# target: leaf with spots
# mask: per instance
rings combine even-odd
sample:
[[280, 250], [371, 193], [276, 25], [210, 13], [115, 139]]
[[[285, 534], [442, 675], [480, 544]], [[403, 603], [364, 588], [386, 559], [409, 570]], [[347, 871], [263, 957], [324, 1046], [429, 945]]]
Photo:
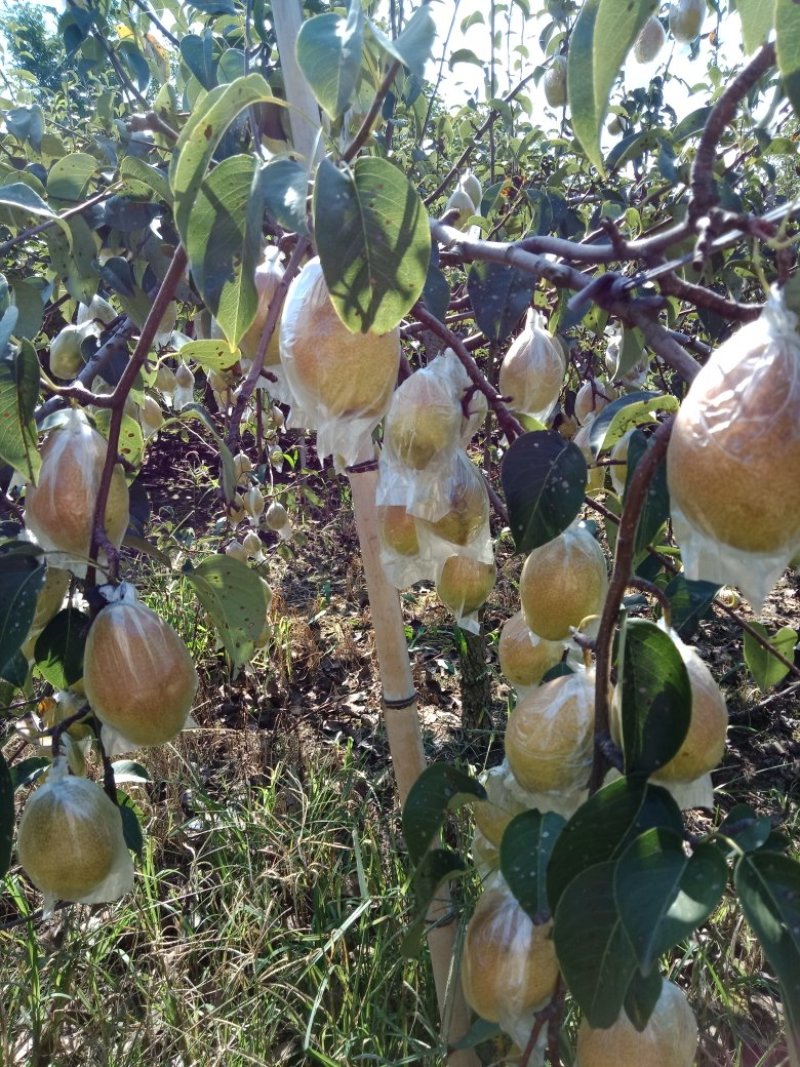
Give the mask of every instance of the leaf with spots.
[[586, 462], [579, 448], [553, 431], [535, 431], [523, 435], [515, 441], [504, 458], [501, 473], [503, 487], [508, 505], [510, 527], [517, 550], [526, 553], [552, 540], [567, 528], [579, 512], [584, 496], [587, 475]]
[[182, 572], [194, 589], [220, 638], [234, 669], [238, 668], [252, 656], [258, 639], [264, 628], [268, 603], [265, 585], [249, 566], [227, 555], [217, 554], [205, 559], [195, 568], [187, 561]]
[[3, 672], [13, 659], [25, 640], [34, 617], [37, 597], [45, 578], [45, 567], [40, 556], [32, 551], [29, 544], [13, 542], [4, 547], [4, 554], [0, 556], [0, 677], [5, 677]]

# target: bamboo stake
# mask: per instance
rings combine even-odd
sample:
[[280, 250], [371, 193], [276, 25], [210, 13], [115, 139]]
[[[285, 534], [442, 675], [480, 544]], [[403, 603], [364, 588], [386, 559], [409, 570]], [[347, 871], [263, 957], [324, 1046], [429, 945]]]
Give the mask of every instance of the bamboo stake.
[[[370, 464], [366, 469], [354, 468], [348, 472], [371, 612], [381, 681], [384, 718], [400, 801], [404, 803], [410, 789], [426, 765], [417, 710], [417, 703], [398, 592], [387, 579], [380, 561], [376, 504], [377, 469]], [[428, 939], [443, 1033], [448, 1041], [455, 1041], [466, 1033], [469, 1026], [469, 1014], [453, 964], [457, 923], [452, 915], [449, 888], [445, 886], [427, 916], [430, 926]], [[479, 1062], [473, 1049], [450, 1052], [447, 1062], [450, 1067], [473, 1067]]]

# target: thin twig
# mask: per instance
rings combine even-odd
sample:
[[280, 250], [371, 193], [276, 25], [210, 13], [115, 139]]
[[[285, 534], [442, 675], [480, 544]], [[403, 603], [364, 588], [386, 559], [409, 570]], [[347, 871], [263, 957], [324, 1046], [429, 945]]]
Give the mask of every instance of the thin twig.
[[370, 134], [373, 123], [379, 112], [383, 102], [393, 83], [402, 65], [399, 60], [394, 60], [390, 66], [374, 97], [369, 109], [362, 122], [353, 140], [342, 155], [342, 161], [346, 163], [354, 159], [360, 149], [366, 142]]
[[35, 225], [22, 230], [14, 237], [0, 244], [0, 256], [4, 255], [18, 244], [51, 228], [59, 223], [79, 214], [114, 195], [120, 186], [120, 182], [115, 184], [80, 204], [67, 209], [60, 214]]
[[143, 0], [132, 0], [146, 15], [167, 40], [177, 48], [180, 46], [180, 42], [164, 25], [153, 11], [147, 5]]

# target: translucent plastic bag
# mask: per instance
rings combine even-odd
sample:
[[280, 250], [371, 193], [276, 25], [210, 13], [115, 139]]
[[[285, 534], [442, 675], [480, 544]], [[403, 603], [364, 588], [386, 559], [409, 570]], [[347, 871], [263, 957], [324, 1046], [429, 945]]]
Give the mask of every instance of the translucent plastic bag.
[[561, 348], [546, 329], [543, 316], [529, 308], [523, 330], [511, 345], [502, 362], [499, 375], [499, 388], [502, 395], [511, 397], [510, 406], [515, 411], [545, 421], [552, 412], [558, 400], [565, 374], [565, 362]]

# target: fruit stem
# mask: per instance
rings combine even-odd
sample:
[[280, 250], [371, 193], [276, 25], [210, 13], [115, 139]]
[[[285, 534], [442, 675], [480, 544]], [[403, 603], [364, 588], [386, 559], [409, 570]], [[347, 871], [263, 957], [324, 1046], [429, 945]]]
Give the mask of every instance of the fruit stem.
[[111, 396], [111, 417], [109, 425], [107, 452], [96, 499], [86, 581], [87, 588], [95, 585], [97, 560], [101, 549], [106, 549], [109, 565], [108, 579], [115, 580], [118, 573], [118, 553], [107, 537], [105, 526], [105, 514], [114, 468], [118, 461], [119, 441], [126, 399], [142, 366], [146, 361], [163, 316], [187, 265], [188, 259], [185, 249], [179, 244], [176, 248], [169, 266], [143, 326], [132, 355]]
[[628, 485], [625, 502], [618, 529], [614, 565], [596, 641], [596, 656], [595, 739], [593, 766], [588, 784], [590, 795], [600, 788], [609, 765], [607, 758], [598, 740], [610, 734], [608, 693], [613, 635], [625, 590], [629, 584], [635, 552], [636, 531], [648, 488], [658, 465], [665, 455], [673, 424], [673, 417], [662, 423], [651, 438], [649, 447], [638, 463]]

